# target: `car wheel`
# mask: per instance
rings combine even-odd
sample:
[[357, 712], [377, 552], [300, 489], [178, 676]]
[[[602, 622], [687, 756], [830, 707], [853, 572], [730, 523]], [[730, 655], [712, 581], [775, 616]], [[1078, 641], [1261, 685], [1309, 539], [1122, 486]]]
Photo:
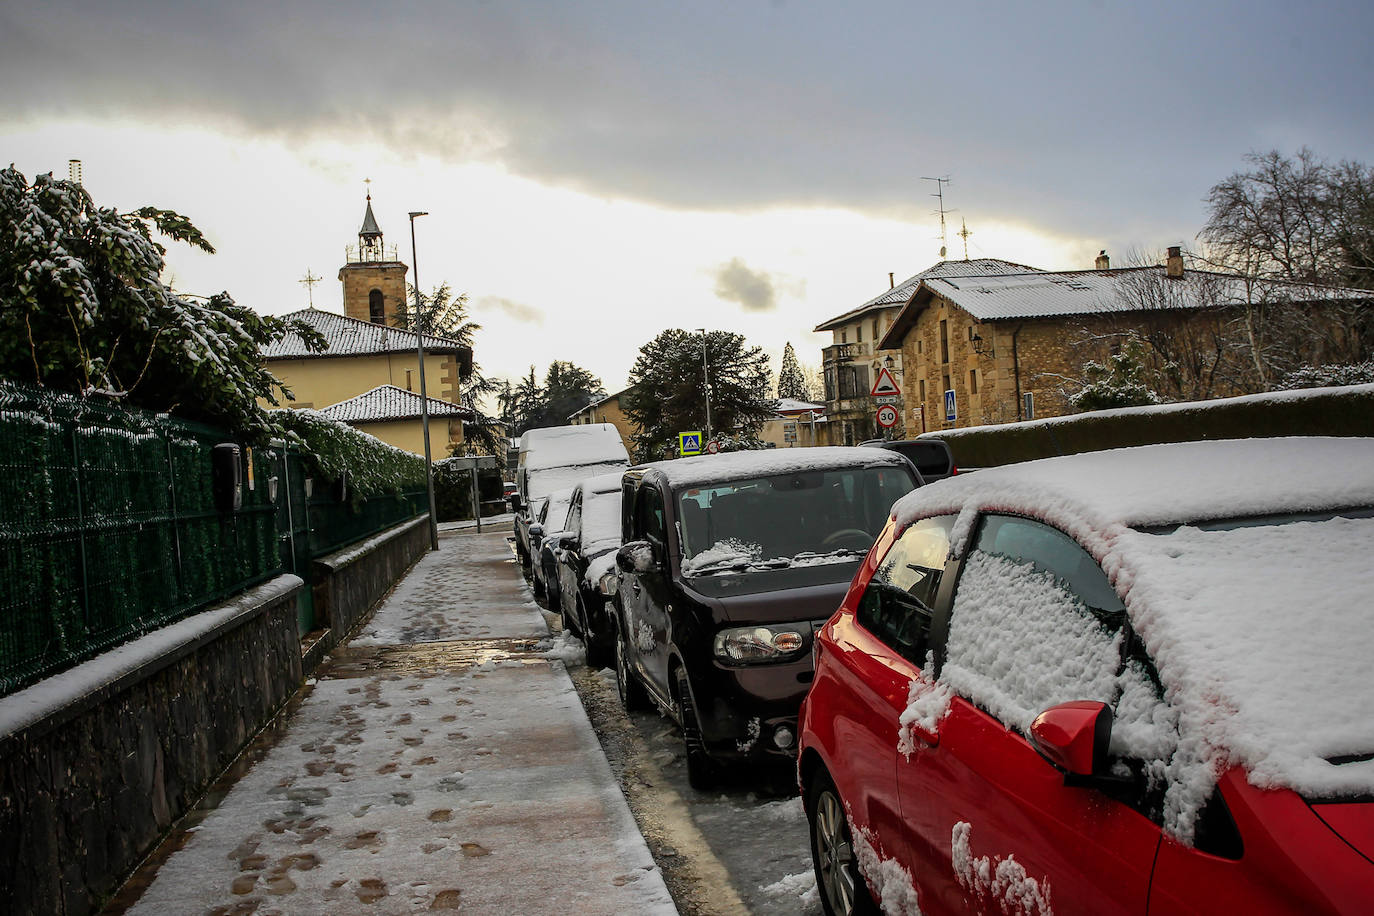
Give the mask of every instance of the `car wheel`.
[[[575, 601], [575, 608], [562, 608], [562, 614], [563, 626], [576, 637], [586, 642], [583, 625], [580, 621], [584, 618], [580, 596]], [[560, 606], [562, 605], [560, 589]]]
[[594, 671], [609, 667], [614, 664], [613, 652], [606, 642], [604, 633], [598, 634], [592, 631], [585, 605], [580, 594], [575, 597], [577, 612], [577, 617], [581, 622], [582, 633], [581, 637], [586, 648], [587, 666]]
[[711, 789], [716, 783], [716, 766], [706, 751], [685, 671], [679, 667], [676, 673], [676, 700], [683, 733], [689, 785], [699, 790]]
[[541, 576], [532, 573], [531, 578], [532, 593], [537, 600], [546, 596], [546, 590]]
[[866, 916], [878, 913], [878, 909], [859, 870], [843, 803], [830, 776], [822, 769], [813, 777], [807, 796], [807, 811], [814, 871], [824, 910], [828, 916]]
[[551, 575], [546, 566], [543, 580], [546, 584], [545, 588], [547, 605], [550, 611], [557, 612], [561, 611], [561, 594], [558, 585], [558, 579], [556, 573]]
[[643, 686], [639, 684], [629, 666], [628, 651], [623, 635], [617, 632], [615, 640], [615, 670], [618, 691], [622, 705], [627, 712], [642, 711], [649, 709], [649, 702]]

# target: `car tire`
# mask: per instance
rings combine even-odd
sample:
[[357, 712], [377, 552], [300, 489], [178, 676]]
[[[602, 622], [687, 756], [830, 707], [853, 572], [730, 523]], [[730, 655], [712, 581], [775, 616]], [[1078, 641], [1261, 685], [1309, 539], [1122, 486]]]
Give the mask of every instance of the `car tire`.
[[546, 589], [542, 577], [531, 572], [530, 578], [533, 596], [537, 599], [546, 598]]
[[704, 790], [713, 788], [717, 781], [716, 764], [707, 754], [685, 670], [680, 668], [676, 671], [675, 696], [684, 739], [687, 771], [689, 784], [695, 789]]
[[649, 699], [644, 689], [629, 666], [628, 649], [624, 636], [618, 629], [614, 640], [615, 652], [615, 669], [618, 692], [622, 706], [627, 712], [646, 711], [650, 708]]
[[[562, 619], [564, 628], [570, 631], [572, 635], [586, 642], [583, 626], [581, 622], [584, 618], [582, 611], [582, 603], [580, 597], [575, 597], [574, 608], [562, 608]], [[560, 590], [560, 608], [562, 605]]]
[[580, 636], [586, 648], [586, 665], [593, 671], [614, 666], [615, 662], [613, 648], [607, 645], [604, 633], [599, 635], [592, 631], [585, 604], [580, 594], [575, 597], [578, 618], [581, 622], [582, 632]]
[[[544, 576], [546, 599], [548, 610], [555, 612], [561, 612], [561, 593], [558, 586], [558, 579], [555, 571], [551, 577], [549, 569], [545, 566]], [[551, 587], [548, 583], [552, 583]]]
[[827, 916], [871, 916], [880, 912], [859, 869], [843, 802], [829, 774], [820, 768], [812, 778], [806, 796], [806, 809], [814, 871], [821, 903]]

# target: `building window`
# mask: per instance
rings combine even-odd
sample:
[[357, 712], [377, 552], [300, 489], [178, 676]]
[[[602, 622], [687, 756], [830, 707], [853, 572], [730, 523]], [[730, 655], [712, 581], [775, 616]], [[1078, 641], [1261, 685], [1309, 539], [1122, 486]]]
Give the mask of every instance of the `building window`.
[[916, 352], [919, 354], [923, 354], [923, 341], [919, 339], [917, 341], [917, 348]]
[[[947, 320], [941, 320], [939, 326], [941, 353], [941, 363], [948, 364], [950, 360], [949, 351], [949, 345]], [[948, 390], [948, 384], [946, 384], [946, 390]]]
[[856, 343], [863, 343], [863, 327], [862, 323], [856, 324]]
[[872, 335], [875, 343], [880, 339], [879, 332], [879, 319], [875, 317], [872, 321]]
[[385, 322], [384, 303], [384, 297], [382, 292], [378, 289], [372, 289], [369, 294], [369, 316], [371, 322], [380, 324]]
[[919, 382], [919, 400], [924, 404], [926, 397], [926, 383], [924, 379], [920, 379]]
[[978, 388], [977, 369], [970, 369], [969, 374], [969, 385], [971, 394], [978, 394]]
[[405, 369], [405, 383], [407, 391], [413, 391], [412, 378], [413, 370], [409, 369]]
[[843, 344], [848, 343], [847, 336], [847, 329], [841, 330], [840, 334], [841, 340], [839, 341]]

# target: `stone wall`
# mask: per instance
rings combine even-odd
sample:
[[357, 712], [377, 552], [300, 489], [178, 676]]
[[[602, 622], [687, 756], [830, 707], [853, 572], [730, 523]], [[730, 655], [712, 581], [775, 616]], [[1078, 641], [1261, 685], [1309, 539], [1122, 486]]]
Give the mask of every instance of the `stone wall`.
[[426, 515], [338, 552], [315, 560], [313, 570], [315, 610], [318, 619], [327, 629], [326, 635], [312, 647], [306, 661], [306, 669], [311, 670], [318, 659], [347, 637], [373, 607], [430, 546], [429, 519]]
[[285, 574], [218, 607], [203, 611], [0, 701], [0, 898], [8, 912], [84, 914], [94, 910], [292, 694], [302, 681], [301, 653], [296, 630], [296, 596], [302, 580]]

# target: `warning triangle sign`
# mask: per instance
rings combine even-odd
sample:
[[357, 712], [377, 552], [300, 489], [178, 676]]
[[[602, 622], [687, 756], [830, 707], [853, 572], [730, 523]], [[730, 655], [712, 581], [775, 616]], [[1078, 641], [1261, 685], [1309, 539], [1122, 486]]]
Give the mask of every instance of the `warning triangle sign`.
[[887, 396], [900, 394], [900, 389], [889, 369], [884, 367], [879, 369], [870, 394], [874, 396]]

